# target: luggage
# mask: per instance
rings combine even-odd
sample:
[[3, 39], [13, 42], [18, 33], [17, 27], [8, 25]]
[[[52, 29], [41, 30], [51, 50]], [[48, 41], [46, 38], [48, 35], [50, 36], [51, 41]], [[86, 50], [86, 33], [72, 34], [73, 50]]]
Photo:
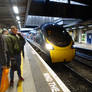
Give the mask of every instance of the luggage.
[[2, 77], [1, 81], [0, 92], [4, 92], [8, 89], [9, 85], [9, 81], [8, 77], [9, 69], [8, 68], [4, 68], [2, 72]]

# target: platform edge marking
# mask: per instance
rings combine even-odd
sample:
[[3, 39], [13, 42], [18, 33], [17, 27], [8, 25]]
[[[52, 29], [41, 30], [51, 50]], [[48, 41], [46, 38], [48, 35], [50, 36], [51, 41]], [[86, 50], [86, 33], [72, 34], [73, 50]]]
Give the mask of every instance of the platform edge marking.
[[[19, 92], [23, 92], [23, 84], [24, 83], [20, 82], [18, 87], [17, 90]], [[21, 76], [23, 76], [23, 55], [21, 53]]]
[[66, 86], [60, 79], [56, 74], [48, 65], [40, 56], [32, 47], [33, 46], [29, 45], [39, 58], [48, 71], [55, 80], [62, 90], [64, 92], [71, 92]]

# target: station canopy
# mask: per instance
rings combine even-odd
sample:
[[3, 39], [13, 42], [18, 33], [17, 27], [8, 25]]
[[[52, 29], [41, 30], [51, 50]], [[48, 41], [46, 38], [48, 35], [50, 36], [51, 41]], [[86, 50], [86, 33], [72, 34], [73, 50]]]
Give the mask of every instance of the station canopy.
[[[92, 20], [92, 12], [91, 14], [92, 8], [92, 0], [0, 0], [0, 26], [5, 26], [3, 25], [10, 27], [12, 25], [19, 25], [17, 26], [21, 25], [21, 27], [25, 27], [30, 26], [28, 27], [32, 26], [31, 27], [39, 26], [44, 23], [49, 22], [58, 22], [60, 24], [66, 25], [70, 25], [78, 23], [81, 21]], [[17, 7], [19, 12], [16, 14], [13, 9], [14, 7], [15, 6]]]
[[59, 22], [57, 23], [61, 24], [65, 25], [65, 27], [73, 25], [75, 25], [80, 22], [82, 21], [91, 20], [92, 20], [92, 14], [90, 12], [92, 9], [92, 1], [90, 0], [31, 0], [31, 1], [29, 0], [29, 6], [28, 6], [29, 8], [27, 10], [27, 14], [25, 23], [25, 27], [30, 26], [34, 26], [32, 27], [39, 26], [44, 23], [49, 22]]
[[34, 27], [32, 28], [37, 27], [38, 27], [45, 23], [47, 23], [51, 22], [56, 23], [60, 25], [69, 25], [69, 24], [73, 25], [78, 23], [82, 20], [81, 19], [67, 18], [53, 17], [39, 16], [28, 15], [27, 18], [26, 22], [25, 23], [25, 27]]
[[0, 0], [0, 26], [1, 28], [5, 27], [6, 28], [10, 28], [11, 25], [15, 25], [18, 26], [19, 24], [23, 26], [24, 25], [26, 13], [27, 5], [28, 0]]

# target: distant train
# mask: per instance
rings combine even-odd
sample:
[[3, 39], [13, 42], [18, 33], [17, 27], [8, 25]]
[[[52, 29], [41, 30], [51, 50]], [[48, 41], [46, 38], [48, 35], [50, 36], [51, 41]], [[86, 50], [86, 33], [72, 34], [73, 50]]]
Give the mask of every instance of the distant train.
[[35, 46], [36, 46], [42, 51], [50, 57], [52, 63], [61, 62], [69, 62], [74, 58], [75, 54], [75, 49], [71, 46], [73, 45], [73, 41], [71, 37], [62, 26], [56, 24], [50, 23], [46, 24], [43, 25], [39, 28], [35, 30], [33, 31], [35, 32], [30, 32], [29, 39], [32, 39], [30, 40], [33, 44], [35, 41]]

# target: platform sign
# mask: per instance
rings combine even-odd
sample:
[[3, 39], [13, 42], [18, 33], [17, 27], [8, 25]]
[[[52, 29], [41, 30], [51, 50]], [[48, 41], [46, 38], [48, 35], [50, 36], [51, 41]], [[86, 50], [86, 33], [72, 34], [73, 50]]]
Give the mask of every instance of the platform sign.
[[87, 33], [87, 42], [88, 44], [92, 44], [92, 33]]
[[82, 34], [81, 38], [81, 42], [85, 43], [86, 38], [86, 34]]

